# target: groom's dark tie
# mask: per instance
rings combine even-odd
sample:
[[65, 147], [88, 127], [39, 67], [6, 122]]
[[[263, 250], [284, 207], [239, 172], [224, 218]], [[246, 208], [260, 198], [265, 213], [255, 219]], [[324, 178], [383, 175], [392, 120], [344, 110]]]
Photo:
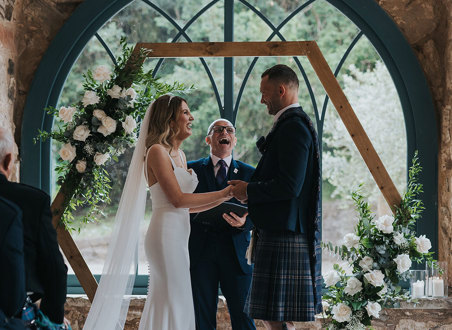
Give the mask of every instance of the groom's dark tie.
[[216, 163], [220, 165], [220, 169], [219, 167], [216, 177], [216, 181], [218, 185], [221, 185], [224, 181], [226, 177], [227, 171], [227, 166], [225, 161], [221, 159]]

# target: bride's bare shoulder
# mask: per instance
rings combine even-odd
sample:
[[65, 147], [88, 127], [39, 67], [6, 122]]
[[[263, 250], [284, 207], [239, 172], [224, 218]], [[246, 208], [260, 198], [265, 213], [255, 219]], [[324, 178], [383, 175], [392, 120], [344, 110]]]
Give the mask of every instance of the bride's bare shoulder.
[[167, 149], [162, 145], [160, 144], [155, 144], [148, 148], [147, 152], [149, 156], [160, 156], [168, 153]]

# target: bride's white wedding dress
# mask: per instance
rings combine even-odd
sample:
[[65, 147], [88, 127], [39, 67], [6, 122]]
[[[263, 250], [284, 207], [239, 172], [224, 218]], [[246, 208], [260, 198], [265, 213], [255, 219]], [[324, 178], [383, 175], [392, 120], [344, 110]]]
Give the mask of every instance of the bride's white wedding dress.
[[[190, 229], [189, 210], [185, 208], [175, 208], [170, 202], [158, 182], [150, 187], [152, 206], [152, 215], [145, 239], [145, 250], [149, 265], [149, 281], [148, 294], [139, 327], [140, 330], [195, 330], [195, 318], [190, 277], [188, 244]], [[181, 167], [177, 167], [170, 157], [176, 178], [183, 193], [193, 193], [198, 183], [196, 173], [191, 173]]]

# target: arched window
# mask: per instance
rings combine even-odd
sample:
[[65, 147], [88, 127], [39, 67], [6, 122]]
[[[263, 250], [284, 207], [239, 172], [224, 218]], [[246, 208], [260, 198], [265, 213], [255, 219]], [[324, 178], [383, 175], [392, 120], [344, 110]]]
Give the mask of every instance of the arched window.
[[[21, 153], [21, 181], [51, 191], [52, 187], [52, 147], [50, 143], [34, 145], [32, 141], [38, 129], [51, 130], [53, 119], [45, 114], [44, 107], [74, 102], [81, 71], [99, 64], [110, 64], [119, 53], [119, 37], [125, 34], [129, 42], [253, 41], [267, 41], [316, 40], [400, 192], [404, 190], [408, 164], [415, 150], [419, 150], [421, 164], [424, 168], [421, 178], [424, 188], [423, 198], [426, 208], [416, 230], [431, 239], [433, 247], [437, 251], [437, 136], [433, 105], [424, 76], [410, 47], [393, 22], [373, 0], [309, 0], [304, 2], [227, 0], [182, 1], [116, 0], [87, 0], [79, 6], [52, 42], [37, 71], [29, 94], [24, 112]], [[183, 146], [189, 159], [204, 157], [209, 151], [202, 147], [205, 130], [210, 121], [220, 116], [227, 118], [236, 123], [238, 142], [234, 156], [255, 165], [259, 157], [253, 143], [256, 138], [267, 133], [272, 119], [260, 104], [259, 84], [261, 71], [277, 62], [289, 64], [298, 73], [300, 80], [300, 103], [316, 123], [323, 150], [323, 177], [324, 233], [335, 231], [339, 219], [352, 217], [343, 205], [349, 205], [344, 199], [352, 188], [365, 181], [370, 195], [378, 199], [379, 194], [368, 171], [337, 116], [313, 70], [304, 58], [230, 58], [149, 60], [146, 65], [166, 81], [175, 80], [197, 85], [197, 90], [187, 97], [198, 122], [194, 129], [194, 136]], [[100, 273], [98, 264], [92, 271]], [[327, 240], [340, 238], [326, 235]], [[144, 274], [146, 269], [139, 269], [138, 274]], [[343, 198], [334, 200], [334, 194]], [[141, 280], [144, 288], [147, 281]]]

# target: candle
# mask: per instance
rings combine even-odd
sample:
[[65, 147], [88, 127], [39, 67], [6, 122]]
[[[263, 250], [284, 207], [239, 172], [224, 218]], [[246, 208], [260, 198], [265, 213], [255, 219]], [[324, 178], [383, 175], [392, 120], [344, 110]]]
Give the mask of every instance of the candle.
[[424, 281], [417, 280], [417, 281], [412, 284], [412, 290], [411, 294], [412, 298], [419, 298], [424, 296]]
[[443, 279], [439, 278], [433, 278], [432, 282], [432, 286], [433, 296], [444, 296], [444, 283]]
[[428, 279], [428, 294], [427, 294], [430, 298], [433, 294], [433, 287], [432, 282], [433, 284], [433, 279], [434, 278], [430, 277]]

